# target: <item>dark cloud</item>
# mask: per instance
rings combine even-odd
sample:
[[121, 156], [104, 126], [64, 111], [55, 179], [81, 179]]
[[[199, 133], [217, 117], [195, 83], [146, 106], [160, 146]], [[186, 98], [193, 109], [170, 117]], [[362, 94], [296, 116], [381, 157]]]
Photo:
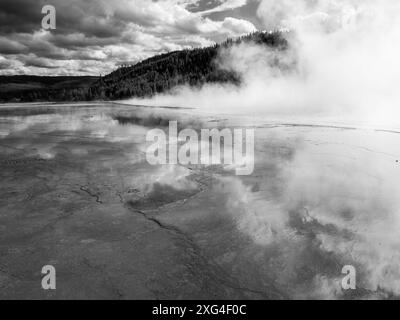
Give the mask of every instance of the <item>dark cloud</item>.
[[192, 12], [201, 12], [205, 10], [209, 10], [217, 7], [223, 3], [223, 1], [219, 0], [199, 0], [199, 1], [191, 3], [187, 6], [187, 9]]
[[12, 65], [11, 61], [6, 60], [2, 61], [4, 60], [0, 60], [0, 70], [4, 70], [8, 69], [12, 67]]
[[24, 0], [0, 0], [0, 34], [8, 34], [16, 32], [33, 32], [31, 31], [40, 28], [42, 18], [41, 9], [43, 5], [41, 0], [34, 1]]
[[15, 54], [27, 52], [28, 48], [24, 45], [16, 41], [3, 37], [4, 38], [0, 38], [0, 54], [4, 54], [6, 55], [11, 54]]
[[[249, 22], [239, 18], [231, 19], [228, 14], [221, 14], [217, 20], [202, 14], [202, 11], [225, 6], [239, 5], [246, 1], [218, 0], [213, 1], [165, 0], [154, 1], [142, 0], [51, 0], [0, 0], [0, 58], [12, 59], [14, 64], [6, 63], [6, 59], [1, 59], [3, 68], [0, 74], [10, 74], [17, 67], [20, 73], [41, 73], [43, 69], [51, 69], [53, 74], [80, 73], [84, 70], [95, 74], [109, 72], [116, 66], [127, 61], [133, 63], [155, 54], [192, 47], [209, 45], [228, 36], [234, 36], [252, 31], [255, 27]], [[56, 30], [44, 31], [41, 26], [43, 16], [41, 12], [43, 5], [53, 5], [56, 9]], [[64, 61], [72, 61], [68, 64], [60, 63]]]
[[61, 66], [54, 61], [48, 59], [35, 57], [29, 57], [25, 62], [25, 66], [29, 67], [30, 66], [41, 68], [44, 68], [55, 69], [60, 67]]
[[74, 33], [65, 35], [59, 34], [54, 34], [49, 41], [54, 45], [60, 47], [68, 49], [78, 49], [84, 47], [103, 46], [115, 44], [115, 39], [112, 37], [106, 38], [88, 37], [82, 33]]

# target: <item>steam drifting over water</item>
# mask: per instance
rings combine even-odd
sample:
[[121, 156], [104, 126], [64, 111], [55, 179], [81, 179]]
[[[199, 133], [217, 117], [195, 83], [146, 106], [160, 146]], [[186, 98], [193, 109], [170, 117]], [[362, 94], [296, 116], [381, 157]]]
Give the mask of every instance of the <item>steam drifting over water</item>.
[[[2, 288], [0, 298], [37, 297], [38, 283], [28, 280], [39, 272], [43, 259], [57, 262], [60, 287], [53, 297], [116, 298], [220, 299], [283, 298], [366, 299], [400, 297], [400, 89], [400, 4], [393, 0], [258, 0], [257, 18], [266, 30], [280, 30], [289, 45], [284, 50], [248, 42], [221, 48], [215, 62], [222, 70], [232, 71], [241, 78], [240, 85], [209, 83], [197, 88], [185, 86], [145, 99], [132, 99], [121, 102], [95, 102], [76, 104], [12, 104], [0, 106], [1, 235], [3, 249], [0, 259]], [[229, 160], [234, 151], [235, 130], [251, 132], [251, 149], [246, 146], [239, 163]], [[341, 285], [343, 266], [353, 266], [357, 273], [356, 290], [345, 290]], [[236, 175], [238, 168], [251, 162], [250, 170], [245, 175]], [[127, 75], [122, 89], [137, 90]], [[164, 160], [149, 162], [148, 149]], [[213, 130], [216, 138], [200, 133]], [[119, 93], [118, 82], [113, 77], [112, 84]], [[196, 161], [179, 161], [190, 158], [188, 149]], [[217, 14], [226, 7], [221, 8], [207, 13]], [[219, 151], [209, 155], [210, 146]]]
[[[265, 0], [260, 3], [257, 13], [264, 23], [265, 29], [281, 29], [290, 46], [284, 51], [270, 49], [260, 45], [237, 45], [219, 52], [218, 63], [221, 68], [237, 72], [243, 80], [239, 87], [227, 85], [206, 85], [201, 88], [182, 87], [169, 94], [159, 95], [151, 99], [130, 99], [129, 103], [196, 107], [205, 113], [242, 114], [283, 122], [322, 124], [326, 123], [375, 128], [400, 129], [399, 112], [400, 54], [400, 4], [394, 1], [323, 0], [311, 1], [279, 1]], [[399, 168], [396, 161], [400, 154], [397, 133], [379, 134], [373, 131], [356, 132], [351, 130], [335, 134], [325, 130], [305, 130], [305, 134], [297, 133], [301, 144], [293, 148], [293, 157], [287, 161], [266, 159], [259, 155], [256, 160], [266, 172], [274, 167], [281, 179], [261, 180], [262, 191], [254, 191], [252, 187], [237, 178], [221, 178], [216, 190], [227, 197], [227, 207], [241, 232], [248, 235], [257, 244], [264, 247], [272, 246], [286, 252], [285, 266], [280, 274], [281, 281], [298, 281], [289, 277], [295, 266], [307, 260], [297, 255], [302, 245], [325, 256], [334, 255], [339, 262], [357, 264], [361, 273], [360, 284], [368, 293], [363, 297], [376, 298], [386, 294], [400, 295], [400, 275], [397, 267], [400, 263], [398, 231], [400, 220], [400, 206], [398, 195], [400, 191]], [[335, 298], [342, 297], [336, 275], [325, 270], [313, 276], [313, 289], [293, 286], [294, 296]], [[265, 190], [280, 189], [279, 197], [273, 196]], [[282, 131], [276, 135], [284, 142], [287, 133]]]
[[193, 106], [211, 112], [235, 113], [280, 118], [302, 118], [361, 124], [398, 127], [400, 92], [397, 87], [400, 79], [400, 46], [398, 42], [400, 35], [400, 23], [397, 18], [400, 14], [400, 4], [393, 1], [324, 0], [314, 1], [279, 1], [265, 0], [260, 3], [257, 13], [267, 28], [291, 30], [283, 33], [291, 45], [287, 51], [278, 51], [255, 45], [238, 45], [220, 52], [218, 62], [221, 68], [233, 70], [240, 74], [243, 81], [239, 88], [227, 85], [206, 85], [200, 89], [182, 87], [169, 94], [159, 95], [152, 99], [132, 99], [129, 103], [135, 103], [156, 105]]

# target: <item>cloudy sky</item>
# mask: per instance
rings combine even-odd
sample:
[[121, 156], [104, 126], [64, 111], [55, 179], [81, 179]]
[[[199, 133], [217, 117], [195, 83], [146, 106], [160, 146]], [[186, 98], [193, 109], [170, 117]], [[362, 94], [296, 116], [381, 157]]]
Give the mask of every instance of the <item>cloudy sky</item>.
[[[217, 42], [262, 28], [261, 20], [256, 16], [260, 0], [108, 0], [0, 0], [0, 75], [19, 74], [60, 75], [96, 75], [108, 73], [121, 64], [131, 64], [158, 53], [180, 49], [210, 45]], [[48, 3], [56, 8], [56, 30], [46, 31], [42, 30], [41, 23], [43, 16], [41, 8]]]

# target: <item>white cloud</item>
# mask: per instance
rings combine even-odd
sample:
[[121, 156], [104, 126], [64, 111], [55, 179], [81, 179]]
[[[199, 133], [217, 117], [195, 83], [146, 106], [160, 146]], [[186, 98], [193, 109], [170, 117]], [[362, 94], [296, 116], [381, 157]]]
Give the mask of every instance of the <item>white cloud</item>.
[[201, 11], [202, 14], [207, 14], [215, 12], [221, 12], [229, 10], [231, 10], [242, 7], [247, 4], [247, 0], [225, 0], [219, 5], [211, 9]]
[[[49, 74], [72, 73], [82, 74], [83, 70], [96, 70], [99, 61], [103, 61], [102, 67], [94, 74], [111, 72], [115, 65], [122, 63], [134, 63], [156, 54], [187, 48], [211, 45], [224, 40], [228, 37], [233, 37], [254, 31], [255, 27], [251, 22], [241, 19], [226, 17], [218, 22], [204, 16], [202, 12], [191, 12], [186, 8], [190, 1], [172, 0], [149, 1], [145, 0], [117, 0], [113, 1], [99, 0], [89, 0], [84, 2], [75, 0], [68, 4], [60, 0], [54, 0], [59, 18], [58, 29], [52, 32], [40, 30], [39, 27], [31, 32], [17, 33], [11, 33], [6, 37], [0, 37], [1, 49], [7, 54], [15, 54], [11, 59], [26, 61], [25, 54], [29, 53], [35, 56], [37, 67], [26, 66], [19, 71], [30, 69], [28, 73]], [[242, 6], [247, 1], [237, 0], [228, 0], [219, 5], [215, 10], [222, 10]], [[63, 61], [74, 59], [74, 63], [67, 64], [62, 63], [63, 67], [46, 70], [46, 66], [51, 67], [58, 64], [47, 59]], [[3, 68], [0, 73], [10, 72]], [[105, 71], [104, 66], [110, 67]]]

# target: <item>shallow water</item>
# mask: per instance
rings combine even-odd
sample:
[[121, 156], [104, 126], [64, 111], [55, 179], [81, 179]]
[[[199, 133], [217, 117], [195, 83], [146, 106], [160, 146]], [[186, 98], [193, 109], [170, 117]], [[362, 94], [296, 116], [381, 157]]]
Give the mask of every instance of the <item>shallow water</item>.
[[[1, 298], [151, 298], [221, 299], [252, 298], [257, 299], [280, 298], [387, 298], [400, 295], [400, 240], [398, 233], [400, 222], [400, 137], [399, 133], [338, 124], [334, 126], [220, 115], [204, 115], [190, 109], [153, 108], [101, 103], [86, 104], [4, 105], [0, 106], [0, 268]], [[146, 133], [155, 126], [165, 130], [169, 120], [177, 120], [180, 128], [242, 127], [255, 128], [255, 169], [251, 176], [237, 176], [231, 166], [150, 165], [146, 160]], [[57, 272], [57, 290], [52, 292], [40, 290], [41, 268], [47, 264], [55, 265]], [[357, 290], [343, 290], [341, 286], [343, 265], [353, 265], [357, 272]]]

